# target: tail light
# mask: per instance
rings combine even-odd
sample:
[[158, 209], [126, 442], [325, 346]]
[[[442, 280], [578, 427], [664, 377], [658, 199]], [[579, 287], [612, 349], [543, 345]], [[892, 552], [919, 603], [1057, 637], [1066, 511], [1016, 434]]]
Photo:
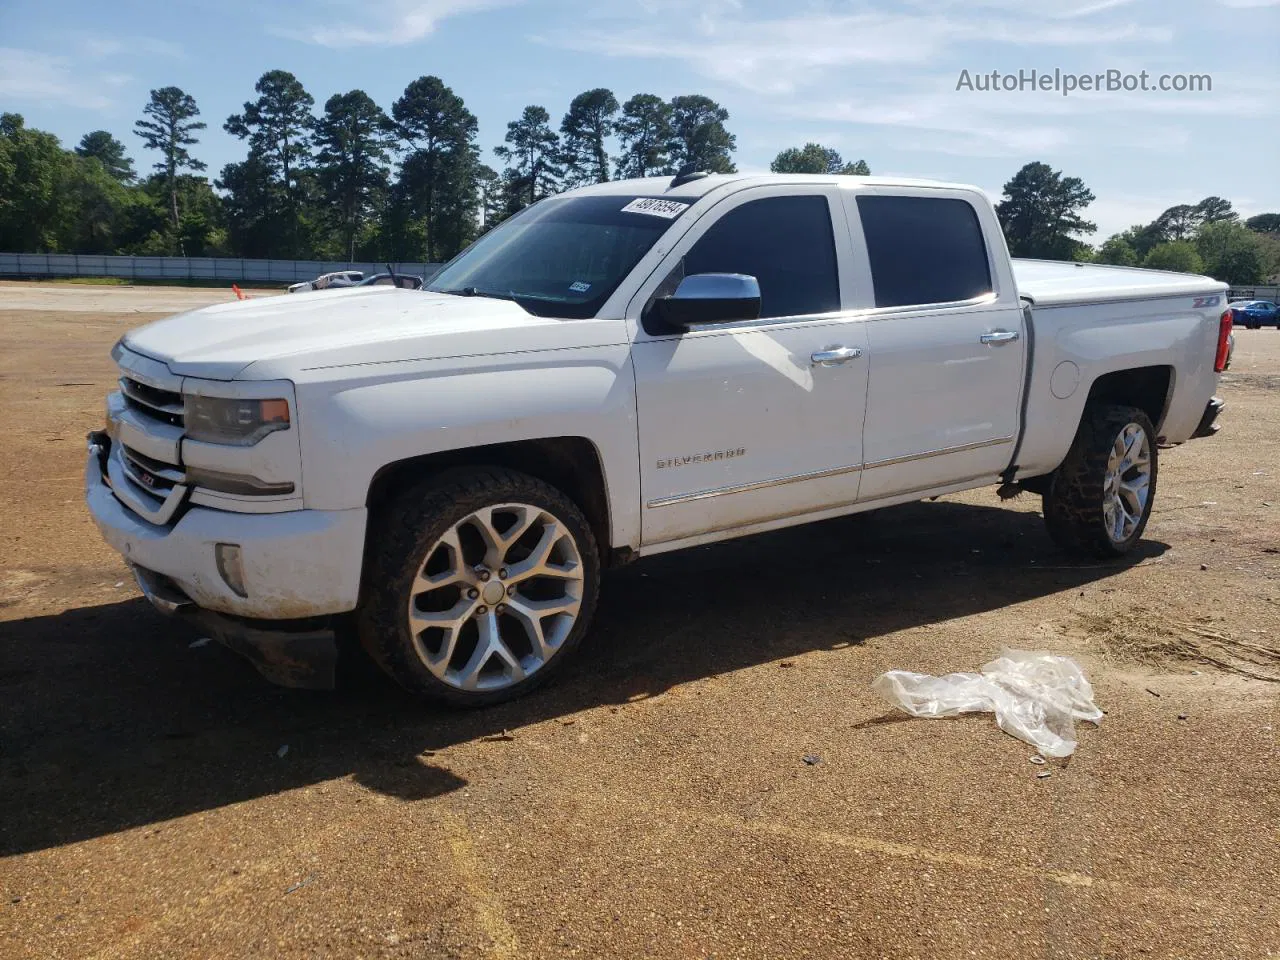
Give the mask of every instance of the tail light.
[[1223, 372], [1226, 368], [1230, 352], [1230, 342], [1233, 324], [1233, 314], [1232, 310], [1228, 310], [1220, 317], [1220, 326], [1214, 370], [1219, 373]]

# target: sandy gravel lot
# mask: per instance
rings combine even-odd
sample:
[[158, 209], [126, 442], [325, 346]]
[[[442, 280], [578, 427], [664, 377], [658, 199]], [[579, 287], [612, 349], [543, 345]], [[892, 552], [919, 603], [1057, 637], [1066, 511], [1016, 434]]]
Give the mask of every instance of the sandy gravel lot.
[[[106, 352], [124, 330], [153, 316], [221, 299], [225, 291], [0, 286], [0, 400], [7, 436], [0, 468], [0, 957], [120, 957], [725, 957], [1258, 958], [1280, 955], [1280, 452], [1280, 332], [1240, 331], [1222, 435], [1165, 453], [1149, 542], [1126, 564], [1072, 564], [1053, 549], [1031, 496], [1002, 506], [988, 490], [650, 560], [608, 576], [596, 633], [557, 684], [523, 701], [484, 712], [451, 713], [422, 706], [377, 677], [354, 671], [347, 689], [327, 695], [274, 689], [232, 654], [152, 614], [81, 505], [84, 432], [98, 425], [113, 372]], [[891, 713], [868, 686], [884, 669], [973, 670], [1005, 645], [1053, 649], [1081, 660], [1108, 715], [1070, 762], [1034, 767], [1030, 748], [1000, 733], [987, 716], [929, 723]]]
[[[156, 314], [164, 316], [233, 299], [235, 294], [229, 289], [192, 287], [126, 286], [47, 282], [0, 281], [0, 311], [41, 312], [47, 311], [104, 314]], [[243, 289], [243, 293], [251, 297], [272, 296], [284, 293], [282, 289]]]

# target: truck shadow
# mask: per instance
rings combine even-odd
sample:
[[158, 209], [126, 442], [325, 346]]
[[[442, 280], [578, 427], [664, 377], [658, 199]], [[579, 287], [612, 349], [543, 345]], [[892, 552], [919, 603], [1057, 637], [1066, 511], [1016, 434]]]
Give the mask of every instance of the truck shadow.
[[1053, 548], [1036, 513], [944, 502], [915, 504], [653, 558], [607, 576], [596, 628], [574, 663], [549, 687], [517, 702], [481, 711], [449, 711], [424, 705], [380, 678], [356, 668], [356, 680], [335, 694], [294, 691], [270, 687], [243, 661], [214, 644], [190, 647], [198, 636], [158, 616], [140, 599], [0, 624], [0, 856], [48, 848], [346, 776], [382, 793], [412, 800], [440, 796], [466, 784], [432, 759], [428, 752], [599, 706], [631, 702], [697, 679], [962, 617], [1103, 580], [1168, 548], [1150, 541], [1123, 562], [1072, 564]]

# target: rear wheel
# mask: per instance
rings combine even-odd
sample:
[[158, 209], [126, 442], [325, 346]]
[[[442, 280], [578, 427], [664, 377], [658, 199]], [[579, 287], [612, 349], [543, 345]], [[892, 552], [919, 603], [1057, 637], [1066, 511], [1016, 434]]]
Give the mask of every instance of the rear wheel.
[[1056, 471], [1043, 500], [1045, 520], [1052, 538], [1069, 552], [1100, 557], [1120, 556], [1131, 551], [1143, 535], [1153, 506], [1158, 472], [1158, 451], [1155, 444], [1155, 432], [1148, 415], [1138, 408], [1115, 405], [1087, 410], [1065, 462]]
[[409, 490], [382, 512], [372, 543], [366, 594], [359, 619], [362, 644], [386, 672], [409, 690], [457, 705], [481, 706], [516, 698], [547, 680], [580, 642], [593, 615], [599, 589], [600, 561], [592, 529], [576, 505], [556, 489], [532, 477], [512, 471], [495, 469], [461, 471]]

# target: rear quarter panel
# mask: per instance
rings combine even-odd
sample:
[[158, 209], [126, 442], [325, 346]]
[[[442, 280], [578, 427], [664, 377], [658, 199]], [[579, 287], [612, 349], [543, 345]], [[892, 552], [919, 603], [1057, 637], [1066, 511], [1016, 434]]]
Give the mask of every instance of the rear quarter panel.
[[1176, 444], [1191, 437], [1218, 383], [1213, 367], [1225, 297], [1179, 295], [1159, 298], [1038, 307], [1033, 310], [1036, 344], [1027, 413], [1027, 431], [1019, 458], [1019, 477], [1031, 477], [1052, 471], [1062, 462], [1073, 440], [1093, 383], [1105, 374], [1144, 367], [1172, 366], [1173, 374], [1163, 416], [1156, 425], [1159, 437]]

